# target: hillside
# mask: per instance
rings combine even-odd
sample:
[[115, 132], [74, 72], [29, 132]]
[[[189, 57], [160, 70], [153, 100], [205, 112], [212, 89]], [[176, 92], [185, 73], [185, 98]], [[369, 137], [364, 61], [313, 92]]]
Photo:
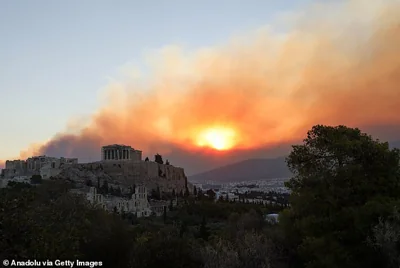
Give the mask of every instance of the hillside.
[[[290, 177], [291, 174], [286, 165], [284, 157], [268, 159], [263, 158], [255, 159], [250, 159], [227, 165], [194, 175], [188, 177], [189, 181], [201, 183], [205, 181], [228, 182], [249, 181], [261, 179], [283, 178]], [[391, 148], [400, 148], [400, 140], [398, 141], [389, 142]]]
[[228, 182], [249, 181], [262, 179], [283, 178], [289, 177], [291, 174], [286, 165], [284, 157], [269, 159], [251, 159], [239, 162], [221, 167], [205, 172], [191, 176], [188, 179], [193, 182], [215, 181], [222, 182]]

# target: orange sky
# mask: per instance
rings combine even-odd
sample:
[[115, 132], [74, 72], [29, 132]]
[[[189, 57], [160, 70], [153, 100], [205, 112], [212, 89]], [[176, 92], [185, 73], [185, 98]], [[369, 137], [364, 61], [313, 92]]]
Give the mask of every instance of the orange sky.
[[[365, 5], [366, 1], [351, 1], [347, 5], [332, 10], [326, 5], [313, 8], [293, 18], [297, 25], [286, 35], [277, 35], [266, 28], [247, 35], [237, 37], [220, 46], [202, 49], [189, 53], [178, 47], [170, 46], [163, 49], [151, 59], [153, 70], [152, 76], [145, 87], [141, 86], [133, 76], [108, 85], [104, 105], [100, 110], [95, 112], [89, 123], [80, 126], [81, 130], [67, 130], [68, 135], [61, 133], [46, 143], [33, 146], [20, 154], [24, 157], [36, 153], [48, 152], [49, 147], [68, 156], [74, 147], [91, 142], [94, 147], [114, 143], [128, 144], [148, 152], [168, 153], [172, 146], [191, 151], [207, 145], [207, 137], [218, 136], [218, 128], [230, 138], [221, 143], [234, 149], [251, 149], [300, 139], [313, 124], [343, 124], [351, 126], [380, 125], [400, 125], [400, 6], [398, 1], [381, 1], [382, 5]], [[214, 134], [206, 133], [211, 128]]]

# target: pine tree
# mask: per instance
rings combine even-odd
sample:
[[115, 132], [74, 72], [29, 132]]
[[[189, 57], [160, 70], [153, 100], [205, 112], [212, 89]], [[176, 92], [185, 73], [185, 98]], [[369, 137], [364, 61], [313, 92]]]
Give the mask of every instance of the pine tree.
[[193, 194], [195, 196], [197, 196], [197, 187], [194, 187]]
[[107, 194], [109, 192], [109, 188], [108, 183], [105, 179], [103, 182], [103, 184], [101, 188], [102, 188], [102, 192], [105, 194]]
[[190, 194], [188, 189], [186, 186], [185, 193], [184, 197], [185, 195], [185, 197], [189, 197]]
[[166, 224], [167, 218], [167, 208], [168, 207], [164, 206], [164, 211], [163, 216], [164, 224]]
[[161, 164], [163, 164], [164, 163], [161, 155], [157, 154], [155, 156], [155, 162]]
[[205, 216], [203, 216], [199, 231], [199, 237], [205, 240], [206, 241], [208, 240], [209, 236], [209, 232], [207, 226], [207, 224]]

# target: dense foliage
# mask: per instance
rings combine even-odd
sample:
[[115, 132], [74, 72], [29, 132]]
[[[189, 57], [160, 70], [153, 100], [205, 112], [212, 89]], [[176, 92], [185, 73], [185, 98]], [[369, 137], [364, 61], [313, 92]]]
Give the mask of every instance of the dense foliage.
[[[400, 214], [398, 209], [400, 194], [399, 152], [355, 129], [342, 126], [337, 127], [315, 126], [309, 133], [303, 144], [295, 146], [286, 161], [294, 176], [287, 184], [291, 191], [289, 207], [285, 195], [281, 198], [282, 206], [276, 205], [249, 204], [245, 202], [230, 202], [222, 198], [215, 203], [212, 191], [204, 193], [197, 189], [195, 196], [182, 192], [171, 195], [178, 197], [180, 206], [176, 208], [171, 205], [171, 211], [165, 211], [163, 217], [138, 218], [130, 214], [108, 213], [91, 206], [83, 197], [69, 192], [69, 185], [58, 181], [43, 181], [34, 177], [34, 184], [11, 183], [8, 188], [0, 190], [0, 254], [2, 259], [33, 259], [44, 260], [59, 259], [103, 261], [105, 267], [165, 267], [248, 268], [269, 267], [273, 268], [306, 267], [400, 267]], [[280, 224], [272, 225], [264, 220], [264, 214], [280, 212]], [[155, 197], [162, 198], [159, 190], [151, 194]], [[106, 185], [102, 185], [102, 189], [106, 191]]]
[[286, 228], [287, 233], [296, 247], [295, 253], [307, 267], [381, 267], [387, 262], [387, 258], [379, 254], [367, 243], [367, 239], [371, 234], [373, 225], [378, 224], [379, 218], [388, 216], [400, 199], [400, 178], [399, 165], [400, 155], [397, 149], [389, 150], [389, 145], [373, 139], [359, 130], [340, 126], [336, 127], [316, 126], [308, 134], [303, 145], [293, 146], [293, 151], [287, 159], [288, 165], [295, 176], [286, 184], [291, 190], [291, 208], [284, 213], [282, 223]]

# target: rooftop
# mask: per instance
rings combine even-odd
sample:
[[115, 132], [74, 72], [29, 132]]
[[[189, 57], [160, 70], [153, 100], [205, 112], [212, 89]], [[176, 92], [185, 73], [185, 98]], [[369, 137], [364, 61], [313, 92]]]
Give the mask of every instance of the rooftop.
[[108, 145], [101, 147], [104, 148], [109, 148], [120, 147], [133, 148], [131, 146], [120, 144], [114, 144], [112, 145]]

